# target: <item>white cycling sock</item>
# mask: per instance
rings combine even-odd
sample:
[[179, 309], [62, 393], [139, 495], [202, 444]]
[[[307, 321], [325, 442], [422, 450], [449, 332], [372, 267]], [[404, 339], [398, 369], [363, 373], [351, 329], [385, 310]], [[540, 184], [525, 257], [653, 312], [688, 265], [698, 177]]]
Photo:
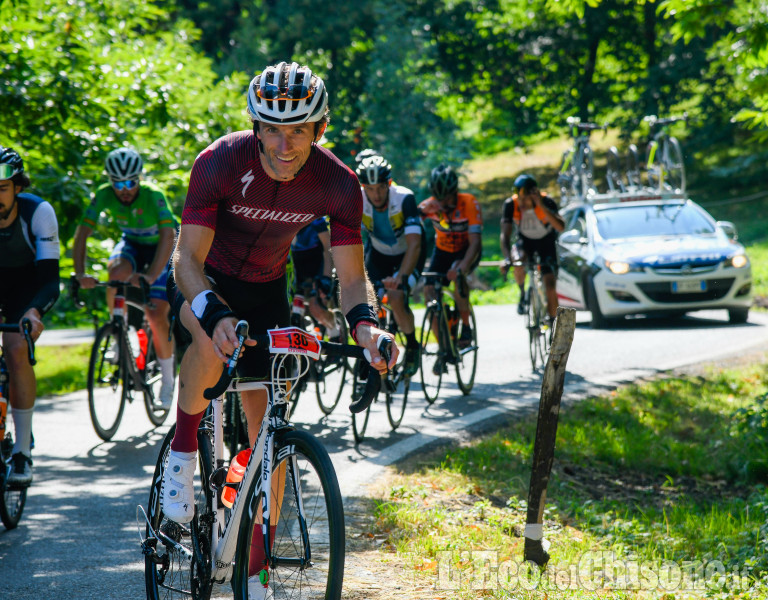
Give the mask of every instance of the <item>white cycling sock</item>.
[[26, 409], [14, 409], [12, 411], [16, 437], [12, 452], [12, 454], [20, 452], [27, 456], [31, 456], [31, 451], [30, 446], [31, 442], [32, 420], [34, 408]]
[[172, 354], [171, 357], [163, 359], [158, 357], [158, 363], [160, 367], [162, 378], [164, 380], [173, 380], [175, 375], [174, 372], [174, 357]]

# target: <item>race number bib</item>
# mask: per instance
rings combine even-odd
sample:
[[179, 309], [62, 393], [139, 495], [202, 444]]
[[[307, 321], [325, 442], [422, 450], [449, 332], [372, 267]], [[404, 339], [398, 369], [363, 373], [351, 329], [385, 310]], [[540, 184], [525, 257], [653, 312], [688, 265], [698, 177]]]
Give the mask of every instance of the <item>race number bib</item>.
[[271, 329], [267, 331], [270, 339], [270, 352], [277, 354], [303, 354], [318, 360], [320, 356], [320, 343], [316, 337], [311, 333], [297, 327], [285, 327], [287, 328]]

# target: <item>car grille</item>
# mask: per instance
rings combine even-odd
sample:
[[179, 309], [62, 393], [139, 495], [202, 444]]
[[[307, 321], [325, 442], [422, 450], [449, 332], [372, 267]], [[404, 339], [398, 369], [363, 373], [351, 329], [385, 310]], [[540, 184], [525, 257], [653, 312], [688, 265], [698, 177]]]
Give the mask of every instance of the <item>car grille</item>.
[[733, 284], [735, 278], [706, 279], [707, 289], [705, 292], [684, 293], [672, 293], [670, 282], [641, 283], [637, 285], [643, 293], [650, 299], [655, 302], [664, 303], [687, 303], [701, 301], [708, 301], [717, 300], [727, 295]]
[[662, 275], [678, 275], [682, 273], [686, 276], [710, 272], [714, 271], [722, 261], [717, 259], [716, 261], [695, 263], [697, 264], [694, 266], [687, 262], [676, 264], [665, 265], [661, 267], [650, 268], [654, 273]]

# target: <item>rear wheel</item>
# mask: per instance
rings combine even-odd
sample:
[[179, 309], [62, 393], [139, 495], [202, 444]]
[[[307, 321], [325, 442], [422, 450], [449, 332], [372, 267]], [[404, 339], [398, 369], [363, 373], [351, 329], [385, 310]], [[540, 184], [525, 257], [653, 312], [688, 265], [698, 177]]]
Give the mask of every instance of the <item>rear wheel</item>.
[[626, 161], [626, 172], [627, 182], [630, 187], [638, 187], [641, 185], [640, 170], [640, 163], [638, 150], [635, 144], [630, 144], [630, 145], [627, 151]]
[[[352, 413], [352, 426], [354, 439], [356, 443], [362, 442], [366, 431], [373, 402], [371, 402], [365, 410], [359, 413]], [[358, 399], [362, 394], [365, 384], [365, 380], [360, 379], [359, 374], [362, 368], [367, 370], [368, 365], [367, 361], [358, 359], [353, 368], [353, 393], [352, 397], [353, 401]]]
[[98, 330], [91, 350], [87, 381], [87, 385], [90, 415], [95, 431], [100, 438], [107, 441], [113, 437], [120, 423], [124, 410], [128, 392], [125, 381], [126, 365], [119, 332], [114, 330], [112, 323], [107, 323]]
[[[348, 369], [348, 363], [346, 357], [340, 357], [323, 355], [315, 364], [316, 370], [316, 383], [315, 387], [318, 403], [322, 412], [326, 415], [331, 414], [340, 401]], [[347, 343], [347, 325], [344, 317], [340, 310], [332, 309], [335, 323], [340, 333], [338, 337], [341, 343]]]
[[[309, 434], [301, 431], [292, 431], [276, 438], [270, 504], [270, 530], [272, 562], [268, 571], [269, 598], [318, 598], [337, 600], [341, 597], [345, 556], [345, 537], [342, 501], [337, 479], [331, 460], [322, 444]], [[264, 589], [258, 575], [264, 566], [264, 540], [262, 534], [261, 508], [262, 500], [256, 489], [260, 480], [256, 477], [249, 492], [248, 502], [241, 521], [232, 585], [236, 598], [249, 598], [248, 587]]]
[[665, 168], [665, 183], [671, 190], [676, 191], [684, 192], [686, 184], [685, 177], [685, 171], [682, 154], [679, 142], [675, 137], [669, 137], [663, 147], [663, 153], [662, 158]]
[[[4, 470], [4, 473], [0, 474], [0, 518], [7, 529], [14, 529], [18, 524], [22, 515], [26, 500], [28, 485], [10, 485], [7, 480], [11, 470], [11, 466], [2, 461], [0, 468]], [[0, 456], [4, 457], [11, 456], [13, 445], [13, 440], [9, 432], [5, 439], [0, 441], [3, 447]]]
[[145, 358], [145, 366], [143, 370], [143, 376], [148, 388], [143, 392], [145, 407], [149, 418], [152, 424], [156, 426], [163, 424], [169, 414], [170, 410], [159, 405], [159, 397], [162, 380], [162, 376], [159, 363], [153, 342], [152, 331], [146, 323], [144, 329], [145, 329], [147, 340], [147, 354]]
[[[473, 387], [476, 372], [478, 347], [477, 340], [477, 327], [473, 309], [470, 304], [469, 324], [471, 328], [472, 336], [470, 345], [464, 348], [458, 348], [459, 356], [459, 360], [456, 365], [457, 384], [464, 395], [468, 395], [471, 391]], [[462, 331], [465, 326], [460, 318], [457, 339], [461, 338]]]
[[646, 158], [646, 175], [648, 186], [654, 189], [660, 191], [661, 181], [661, 170], [663, 166], [661, 163], [661, 158], [657, 141], [652, 141], [647, 145]]
[[249, 446], [249, 442], [246, 417], [243, 409], [239, 392], [226, 392], [224, 404], [224, 427], [223, 436], [224, 442], [228, 449], [230, 457], [234, 457], [239, 451]]
[[426, 309], [422, 325], [420, 342], [421, 348], [421, 360], [420, 373], [422, 389], [426, 400], [430, 404], [434, 403], [439, 394], [442, 377], [445, 367], [445, 360], [444, 353], [440, 346], [438, 332], [442, 315], [433, 307]]
[[620, 158], [616, 147], [612, 146], [608, 151], [607, 158], [606, 179], [609, 190], [615, 192], [622, 192], [626, 190], [621, 175]]

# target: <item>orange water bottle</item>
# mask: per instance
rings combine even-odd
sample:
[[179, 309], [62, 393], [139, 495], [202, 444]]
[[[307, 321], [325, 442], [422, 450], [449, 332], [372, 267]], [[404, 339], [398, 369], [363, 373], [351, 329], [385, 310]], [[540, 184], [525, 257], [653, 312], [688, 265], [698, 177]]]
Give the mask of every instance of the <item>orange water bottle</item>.
[[[226, 483], [239, 483], [242, 479], [251, 454], [251, 449], [249, 448], [238, 453], [232, 461], [229, 468], [226, 479]], [[233, 506], [237, 492], [236, 487], [225, 486], [222, 492], [221, 501], [223, 505], [231, 509]]]
[[146, 364], [146, 360], [148, 345], [148, 337], [145, 330], [142, 328], [140, 328], [137, 333], [139, 344], [139, 351], [136, 357], [136, 365], [139, 370], [144, 370]]

